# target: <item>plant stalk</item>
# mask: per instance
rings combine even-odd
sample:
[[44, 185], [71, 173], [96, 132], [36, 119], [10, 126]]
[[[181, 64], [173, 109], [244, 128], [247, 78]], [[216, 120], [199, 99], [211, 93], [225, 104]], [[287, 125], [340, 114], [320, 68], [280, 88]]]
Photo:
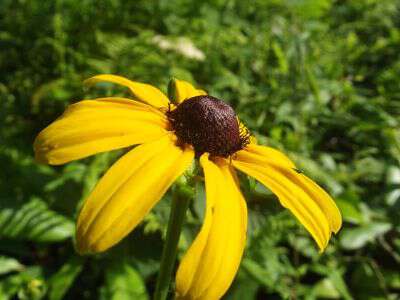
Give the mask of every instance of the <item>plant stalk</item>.
[[179, 239], [186, 214], [187, 209], [190, 201], [190, 197], [188, 193], [184, 191], [185, 189], [181, 187], [177, 187], [173, 194], [166, 239], [163, 250], [162, 255], [159, 275], [157, 280], [156, 289], [154, 296], [154, 300], [165, 300], [168, 295], [172, 273], [174, 268], [177, 255], [177, 251]]

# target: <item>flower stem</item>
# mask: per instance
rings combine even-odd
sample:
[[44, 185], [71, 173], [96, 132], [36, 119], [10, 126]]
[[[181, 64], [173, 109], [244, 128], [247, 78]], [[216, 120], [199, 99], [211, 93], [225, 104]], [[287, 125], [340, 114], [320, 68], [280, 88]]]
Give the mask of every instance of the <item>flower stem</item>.
[[174, 190], [172, 201], [166, 238], [161, 260], [160, 270], [157, 282], [156, 289], [154, 296], [154, 300], [165, 300], [168, 294], [170, 282], [176, 259], [177, 253], [177, 248], [182, 227], [184, 222], [187, 209], [191, 198], [188, 191], [185, 187], [177, 185], [175, 191]]

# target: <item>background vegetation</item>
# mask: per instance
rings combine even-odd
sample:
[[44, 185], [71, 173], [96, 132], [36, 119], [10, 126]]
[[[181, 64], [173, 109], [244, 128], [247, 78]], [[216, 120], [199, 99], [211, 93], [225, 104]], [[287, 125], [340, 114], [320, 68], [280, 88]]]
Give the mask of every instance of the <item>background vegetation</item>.
[[[335, 198], [342, 211], [345, 222], [340, 234], [333, 238], [325, 253], [321, 256], [311, 238], [290, 214], [280, 206], [272, 194], [253, 181], [245, 181], [243, 188], [250, 211], [249, 241], [239, 273], [225, 299], [400, 299], [400, 50], [400, 3], [395, 0], [286, 0], [255, 1], [213, 0], [201, 1], [179, 0], [140, 1], [98, 0], [0, 0], [0, 299], [148, 299], [154, 288], [169, 210], [168, 194], [139, 227], [118, 246], [103, 254], [89, 257], [79, 257], [73, 249], [74, 223], [82, 201], [105, 170], [121, 155], [122, 151], [107, 153], [58, 167], [39, 165], [33, 159], [32, 143], [37, 133], [58, 116], [69, 103], [101, 95], [124, 95], [125, 91], [112, 85], [100, 85], [97, 89], [83, 90], [82, 80], [98, 73], [114, 73], [156, 85], [165, 91], [171, 76], [189, 81], [232, 104], [242, 119], [262, 143], [282, 149], [311, 177], [323, 185]], [[180, 247], [182, 254], [192, 240], [201, 221], [204, 191], [200, 185], [195, 187], [196, 192]]]

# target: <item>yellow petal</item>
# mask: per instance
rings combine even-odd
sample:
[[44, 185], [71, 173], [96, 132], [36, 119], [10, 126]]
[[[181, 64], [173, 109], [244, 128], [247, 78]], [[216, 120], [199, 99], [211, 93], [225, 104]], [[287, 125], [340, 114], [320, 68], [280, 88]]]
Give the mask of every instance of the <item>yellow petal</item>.
[[172, 183], [187, 169], [194, 157], [194, 152], [190, 148], [185, 149], [175, 146], [175, 140], [173, 136], [167, 135], [159, 140], [141, 145], [132, 150], [120, 159], [113, 165], [99, 182], [84, 204], [79, 216], [77, 226], [77, 248], [80, 253], [95, 252], [103, 251], [117, 243], [131, 231], [160, 199]]
[[84, 100], [68, 107], [64, 114], [42, 131], [37, 137], [34, 144], [35, 156], [38, 161], [56, 165], [85, 157], [101, 152], [112, 150], [150, 141], [157, 139], [167, 134], [168, 121], [163, 114], [150, 106], [133, 100], [121, 98], [100, 98], [93, 100]]
[[311, 234], [317, 243], [321, 251], [325, 248], [330, 238], [331, 232], [337, 232], [341, 226], [341, 214], [331, 197], [326, 192], [310, 179], [304, 175], [297, 172], [293, 163], [283, 154], [276, 150], [266, 147], [254, 145], [249, 145], [246, 149], [238, 152], [233, 159], [232, 163], [235, 167], [258, 180], [266, 186], [277, 195], [282, 205], [287, 208], [292, 212]]
[[237, 160], [250, 163], [255, 161], [262, 162], [267, 162], [288, 168], [296, 168], [294, 163], [285, 155], [281, 152], [273, 148], [250, 143], [250, 144], [246, 146], [246, 151], [240, 151], [234, 154], [234, 156]]
[[205, 91], [200, 89], [196, 89], [193, 85], [186, 81], [175, 79], [174, 78], [175, 92], [175, 100], [176, 100], [178, 104], [189, 98], [202, 95], [208, 95]]
[[84, 85], [92, 85], [99, 82], [109, 82], [118, 84], [129, 88], [130, 90], [137, 99], [138, 100], [145, 102], [155, 107], [159, 108], [161, 107], [168, 108], [169, 101], [166, 95], [157, 88], [151, 85], [143, 83], [136, 82], [120, 76], [108, 74], [102, 74], [90, 78], [84, 81]]
[[337, 233], [340, 229], [342, 225], [342, 219], [341, 214], [333, 199], [319, 186], [312, 180], [303, 174], [296, 173], [290, 170], [285, 172], [289, 179], [290, 178], [305, 190], [315, 201], [319, 206], [324, 213], [327, 218], [329, 222], [331, 231]]
[[277, 167], [289, 178], [309, 194], [320, 207], [321, 209], [327, 217], [330, 224], [331, 231], [337, 233], [341, 226], [342, 221], [340, 212], [334, 201], [324, 190], [308, 177], [303, 174], [296, 171], [297, 170], [295, 164], [285, 155], [281, 152], [275, 149], [269, 147], [250, 144], [246, 147], [246, 151], [239, 151], [236, 157], [241, 161], [251, 163], [257, 161], [260, 165], [266, 162]]
[[197, 237], [183, 258], [178, 270], [176, 278], [176, 289], [177, 299], [219, 299], [227, 290], [231, 284], [238, 269], [245, 245], [247, 220], [247, 210], [245, 202], [236, 183], [234, 172], [227, 163], [214, 163], [208, 159], [208, 155], [204, 154], [200, 160], [205, 173], [206, 195], [206, 212], [203, 225]]

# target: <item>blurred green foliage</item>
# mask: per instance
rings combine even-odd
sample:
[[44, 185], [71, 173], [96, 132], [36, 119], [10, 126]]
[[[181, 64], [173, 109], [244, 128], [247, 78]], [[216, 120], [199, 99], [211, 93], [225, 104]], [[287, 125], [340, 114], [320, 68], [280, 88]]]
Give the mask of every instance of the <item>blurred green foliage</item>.
[[[82, 80], [98, 73], [113, 73], [156, 85], [166, 91], [168, 80], [173, 77], [187, 80], [232, 104], [242, 119], [262, 143], [284, 150], [306, 173], [324, 186], [335, 198], [342, 211], [345, 222], [340, 234], [333, 238], [325, 253], [320, 255], [310, 237], [289, 213], [280, 206], [273, 195], [257, 183], [243, 178], [243, 186], [250, 212], [249, 239], [239, 273], [225, 299], [400, 299], [400, 3], [395, 0], [286, 0], [257, 1], [222, 0], [193, 1], [185, 0], [134, 1], [112, 0], [94, 1], [90, 0], [0, 0], [0, 299], [148, 299], [154, 290], [169, 209], [169, 195], [149, 214], [144, 223], [119, 245], [104, 254], [81, 258], [73, 251], [74, 221], [84, 198], [107, 168], [118, 158], [122, 151], [107, 153], [59, 167], [39, 165], [33, 160], [32, 142], [36, 134], [59, 115], [69, 103], [102, 95], [126, 94], [124, 90], [111, 85], [102, 85], [98, 89], [82, 90]], [[193, 202], [180, 247], [182, 255], [199, 228], [204, 204], [203, 185], [196, 185], [196, 198]]]

